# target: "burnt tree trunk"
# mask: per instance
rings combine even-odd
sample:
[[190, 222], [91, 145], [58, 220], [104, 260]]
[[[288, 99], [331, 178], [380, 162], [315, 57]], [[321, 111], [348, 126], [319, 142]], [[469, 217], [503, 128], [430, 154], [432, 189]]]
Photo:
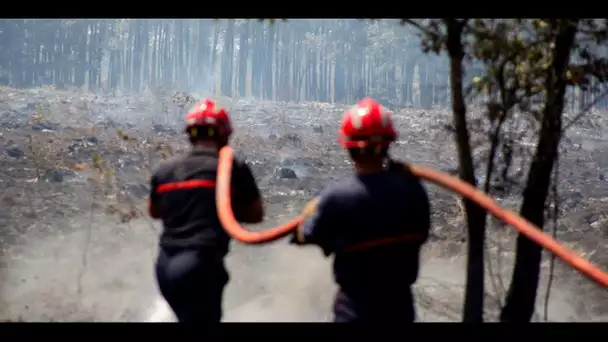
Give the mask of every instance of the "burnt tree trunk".
[[[476, 181], [469, 135], [466, 120], [466, 108], [463, 89], [463, 59], [464, 55], [462, 37], [464, 23], [456, 19], [445, 19], [447, 31], [447, 48], [450, 60], [451, 72], [450, 76], [452, 103], [457, 146], [458, 150], [459, 172], [461, 179], [476, 187]], [[484, 290], [484, 247], [486, 214], [483, 209], [469, 200], [462, 199], [466, 213], [468, 232], [468, 246], [467, 277], [465, 299], [463, 311], [463, 322], [483, 322]]]
[[[562, 115], [564, 108], [566, 85], [564, 77], [577, 31], [576, 24], [564, 19], [560, 19], [561, 28], [555, 40], [552, 65], [547, 71], [546, 85], [547, 93], [541, 126], [541, 131], [534, 158], [529, 171], [522, 205], [520, 209], [520, 215], [542, 229], [545, 220], [544, 213], [546, 200], [548, 196], [554, 164], [558, 156], [558, 150], [562, 132]], [[537, 244], [520, 233], [517, 239], [516, 260], [512, 278], [505, 305], [501, 313], [501, 322], [529, 322], [533, 316], [539, 279], [542, 248]]]

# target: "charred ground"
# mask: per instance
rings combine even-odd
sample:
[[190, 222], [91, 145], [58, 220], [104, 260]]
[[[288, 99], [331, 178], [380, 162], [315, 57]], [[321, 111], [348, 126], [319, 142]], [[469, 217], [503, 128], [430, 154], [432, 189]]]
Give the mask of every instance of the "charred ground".
[[[171, 94], [108, 97], [77, 91], [61, 91], [50, 88], [23, 90], [0, 88], [0, 183], [3, 189], [0, 201], [1, 267], [0, 320], [49, 320], [134, 321], [147, 320], [152, 301], [158, 297], [152, 274], [159, 225], [148, 220], [141, 209], [148, 192], [149, 171], [163, 158], [186, 151], [187, 145], [181, 133], [182, 106], [192, 99]], [[344, 106], [321, 103], [297, 104], [220, 99], [220, 104], [230, 109], [236, 132], [231, 144], [247, 158], [261, 187], [268, 213], [265, 228], [295, 216], [305, 203], [329, 183], [351, 172], [345, 155], [335, 142], [335, 132]], [[297, 249], [280, 242], [264, 247], [250, 247], [234, 244], [229, 264], [232, 275], [225, 302], [226, 320], [241, 321], [323, 321], [329, 318], [332, 284], [327, 263], [315, 249]], [[561, 160], [561, 217], [557, 237], [604, 268], [608, 265], [608, 216], [608, 188], [603, 171], [607, 166], [604, 118], [595, 113], [590, 124], [573, 129]], [[431, 243], [426, 247], [422, 276], [416, 289], [421, 321], [458, 321], [460, 316], [464, 274], [463, 253], [466, 241], [461, 210], [455, 196], [429, 185], [433, 208], [433, 229]], [[448, 170], [455, 167], [452, 139], [442, 127], [451, 119], [445, 110], [404, 109], [394, 112], [402, 141], [391, 151], [395, 157]], [[567, 268], [559, 267], [548, 315], [551, 320], [601, 320], [607, 313], [608, 294]], [[488, 248], [492, 267], [488, 279], [487, 317], [492, 320], [510, 273], [514, 234], [495, 225], [491, 229]], [[502, 199], [507, 206], [516, 203], [517, 186], [511, 196]]]

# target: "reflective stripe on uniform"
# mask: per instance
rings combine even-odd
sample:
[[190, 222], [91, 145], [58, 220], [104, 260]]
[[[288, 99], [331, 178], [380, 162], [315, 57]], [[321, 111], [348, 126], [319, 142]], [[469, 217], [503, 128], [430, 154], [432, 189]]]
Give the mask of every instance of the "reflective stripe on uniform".
[[186, 190], [198, 188], [214, 188], [216, 184], [214, 181], [206, 180], [202, 180], [196, 179], [192, 180], [177, 182], [166, 183], [161, 185], [157, 187], [157, 193], [163, 193], [171, 191], [182, 190]]
[[407, 242], [418, 241], [422, 241], [426, 238], [425, 234], [421, 233], [410, 233], [412, 234], [399, 235], [399, 236], [379, 238], [345, 247], [340, 252], [348, 252], [359, 251], [390, 244]]

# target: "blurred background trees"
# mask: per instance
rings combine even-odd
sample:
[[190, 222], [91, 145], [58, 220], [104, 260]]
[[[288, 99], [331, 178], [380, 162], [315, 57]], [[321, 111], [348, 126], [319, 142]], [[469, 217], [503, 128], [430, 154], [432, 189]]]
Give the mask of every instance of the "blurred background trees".
[[[282, 21], [187, 19], [28, 19], [0, 20], [0, 84], [16, 87], [31, 87], [43, 85], [84, 88], [94, 91], [138, 92], [163, 87], [184, 91], [203, 91], [233, 97], [246, 97], [282, 101], [313, 101], [351, 103], [366, 94], [392, 106], [410, 106], [427, 108], [449, 106], [449, 67], [446, 56], [426, 55], [421, 51], [415, 28], [408, 25], [403, 26], [396, 20], [315, 19]], [[472, 63], [464, 75], [469, 82], [478, 72]], [[579, 96], [573, 103], [582, 106], [594, 99]], [[598, 106], [608, 107], [608, 100], [601, 100]]]

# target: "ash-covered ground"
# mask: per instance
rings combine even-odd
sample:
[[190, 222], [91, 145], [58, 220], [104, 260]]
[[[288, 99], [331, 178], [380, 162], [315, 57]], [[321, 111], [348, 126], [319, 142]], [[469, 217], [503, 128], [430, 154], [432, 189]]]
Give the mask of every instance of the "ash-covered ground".
[[[179, 108], [171, 95], [107, 96], [48, 88], [21, 90], [0, 87], [0, 187], [0, 250], [0, 321], [169, 321], [173, 320], [159, 296], [153, 275], [160, 225], [147, 219], [142, 209], [147, 196], [150, 171], [162, 158], [185, 151], [188, 147], [181, 133], [184, 110]], [[345, 153], [337, 146], [335, 134], [344, 106], [319, 103], [294, 104], [218, 99], [231, 112], [236, 132], [231, 144], [248, 159], [263, 192], [267, 213], [265, 222], [249, 229], [269, 228], [298, 214], [304, 204], [326, 185], [351, 172]], [[330, 262], [315, 248], [296, 248], [281, 241], [268, 245], [251, 247], [234, 242], [228, 261], [231, 278], [224, 301], [225, 321], [329, 321], [334, 287], [330, 272]], [[608, 268], [608, 188], [603, 171], [608, 167], [606, 121], [598, 112], [584, 125], [572, 129], [561, 160], [561, 217], [557, 235], [560, 240], [604, 268]], [[460, 321], [462, 305], [466, 243], [461, 209], [453, 195], [429, 185], [433, 208], [433, 230], [431, 242], [425, 247], [422, 273], [416, 288], [419, 321]], [[450, 121], [449, 111], [408, 109], [394, 112], [401, 139], [392, 151], [395, 157], [448, 170], [455, 167], [453, 140], [441, 126]], [[549, 305], [549, 321], [600, 321], [608, 318], [608, 293], [558, 262]], [[494, 224], [488, 232], [487, 319], [494, 320], [511, 272], [515, 233]], [[536, 320], [542, 319], [549, 261], [546, 255]], [[501, 199], [507, 205], [514, 206], [518, 197]]]

